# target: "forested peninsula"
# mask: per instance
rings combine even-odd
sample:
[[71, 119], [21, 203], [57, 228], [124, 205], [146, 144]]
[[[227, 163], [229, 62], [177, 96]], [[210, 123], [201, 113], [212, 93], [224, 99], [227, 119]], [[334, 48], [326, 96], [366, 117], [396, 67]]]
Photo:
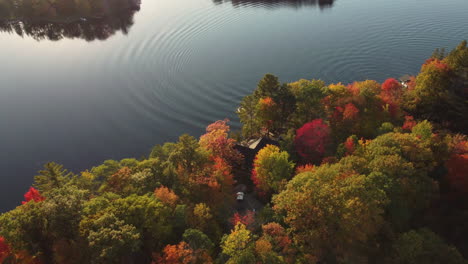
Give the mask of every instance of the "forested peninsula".
[[371, 80], [342, 84], [328, 84], [316, 79], [281, 84], [275, 75], [265, 74], [252, 94], [245, 97], [237, 110], [242, 126], [242, 131], [230, 131], [228, 120], [215, 121], [206, 128], [206, 133], [199, 138], [183, 134], [177, 142], [155, 146], [147, 158], [139, 159], [107, 160], [103, 164], [82, 172], [69, 172], [61, 165], [51, 162], [38, 172], [21, 205], [0, 215], [0, 263], [159, 263], [163, 264], [230, 263], [443, 263], [468, 263], [468, 67], [468, 43], [464, 41], [452, 51], [437, 50], [422, 66], [419, 75], [401, 80], [390, 78], [381, 83]]

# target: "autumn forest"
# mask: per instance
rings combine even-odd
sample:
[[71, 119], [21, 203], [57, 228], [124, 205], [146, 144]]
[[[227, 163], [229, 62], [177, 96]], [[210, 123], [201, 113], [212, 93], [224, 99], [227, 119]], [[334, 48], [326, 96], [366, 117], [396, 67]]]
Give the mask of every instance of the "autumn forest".
[[[21, 205], [0, 215], [0, 263], [148, 263], [171, 264], [226, 263], [332, 263], [468, 263], [468, 79], [468, 43], [464, 41], [451, 51], [437, 50], [422, 64], [419, 74], [406, 80], [388, 79], [381, 83], [369, 80], [347, 84], [339, 83], [328, 84], [318, 79], [303, 79], [290, 83], [281, 83], [275, 75], [267, 74], [261, 79], [253, 93], [243, 98], [237, 111], [242, 127], [240, 131], [231, 131], [228, 120], [219, 120], [207, 126], [205, 134], [198, 138], [185, 134], [178, 141], [155, 146], [146, 158], [137, 159], [107, 160], [102, 164], [81, 172], [70, 172], [61, 165], [50, 161], [38, 172]], [[241, 199], [235, 197], [238, 192], [246, 195]]]

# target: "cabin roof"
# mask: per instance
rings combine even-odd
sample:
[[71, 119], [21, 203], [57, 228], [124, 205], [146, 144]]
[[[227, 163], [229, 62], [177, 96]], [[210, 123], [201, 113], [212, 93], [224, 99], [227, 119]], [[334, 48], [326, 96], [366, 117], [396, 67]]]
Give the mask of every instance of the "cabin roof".
[[407, 74], [404, 75], [399, 78], [399, 80], [402, 82], [409, 82], [411, 80], [411, 76]]
[[254, 139], [247, 142], [248, 147], [251, 149], [256, 149], [257, 147], [263, 139], [264, 138], [257, 138], [259, 139]]
[[264, 147], [269, 144], [278, 146], [279, 142], [275, 140], [269, 138], [263, 137], [259, 137], [261, 138], [255, 138], [248, 140], [247, 140], [240, 142], [234, 146], [235, 149], [241, 153], [244, 157], [244, 161], [246, 166], [252, 166], [253, 161], [258, 152], [259, 151]]
[[270, 144], [274, 145], [278, 145], [278, 141], [264, 137], [259, 137], [261, 138], [255, 138], [248, 140], [244, 141], [239, 144], [238, 145], [244, 148], [249, 148], [247, 149], [255, 150], [259, 148], [260, 147], [264, 147], [264, 145]]

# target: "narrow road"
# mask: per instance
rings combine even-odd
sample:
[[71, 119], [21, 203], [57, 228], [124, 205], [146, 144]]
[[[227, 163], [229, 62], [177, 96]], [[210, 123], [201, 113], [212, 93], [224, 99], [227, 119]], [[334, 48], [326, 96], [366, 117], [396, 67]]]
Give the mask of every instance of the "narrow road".
[[235, 211], [239, 212], [240, 214], [244, 213], [248, 210], [252, 211], [257, 212], [263, 208], [263, 204], [259, 201], [257, 199], [254, 192], [252, 192], [246, 193], [247, 187], [243, 184], [239, 184], [234, 187], [235, 194], [238, 192], [244, 192], [244, 200], [240, 201], [237, 201], [235, 207]]

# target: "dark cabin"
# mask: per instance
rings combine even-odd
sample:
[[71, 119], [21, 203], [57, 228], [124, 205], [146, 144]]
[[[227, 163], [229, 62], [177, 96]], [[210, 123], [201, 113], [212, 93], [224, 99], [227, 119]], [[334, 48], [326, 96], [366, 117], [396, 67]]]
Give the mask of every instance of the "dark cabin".
[[258, 152], [267, 145], [274, 145], [279, 146], [279, 142], [275, 140], [265, 137], [260, 137], [262, 138], [257, 138], [241, 142], [240, 144], [237, 144], [233, 147], [237, 150], [244, 156], [244, 166], [247, 168], [251, 168], [255, 157]]
[[399, 78], [400, 83], [404, 86], [407, 87], [409, 82], [411, 81], [411, 76], [407, 74], [404, 75]]

